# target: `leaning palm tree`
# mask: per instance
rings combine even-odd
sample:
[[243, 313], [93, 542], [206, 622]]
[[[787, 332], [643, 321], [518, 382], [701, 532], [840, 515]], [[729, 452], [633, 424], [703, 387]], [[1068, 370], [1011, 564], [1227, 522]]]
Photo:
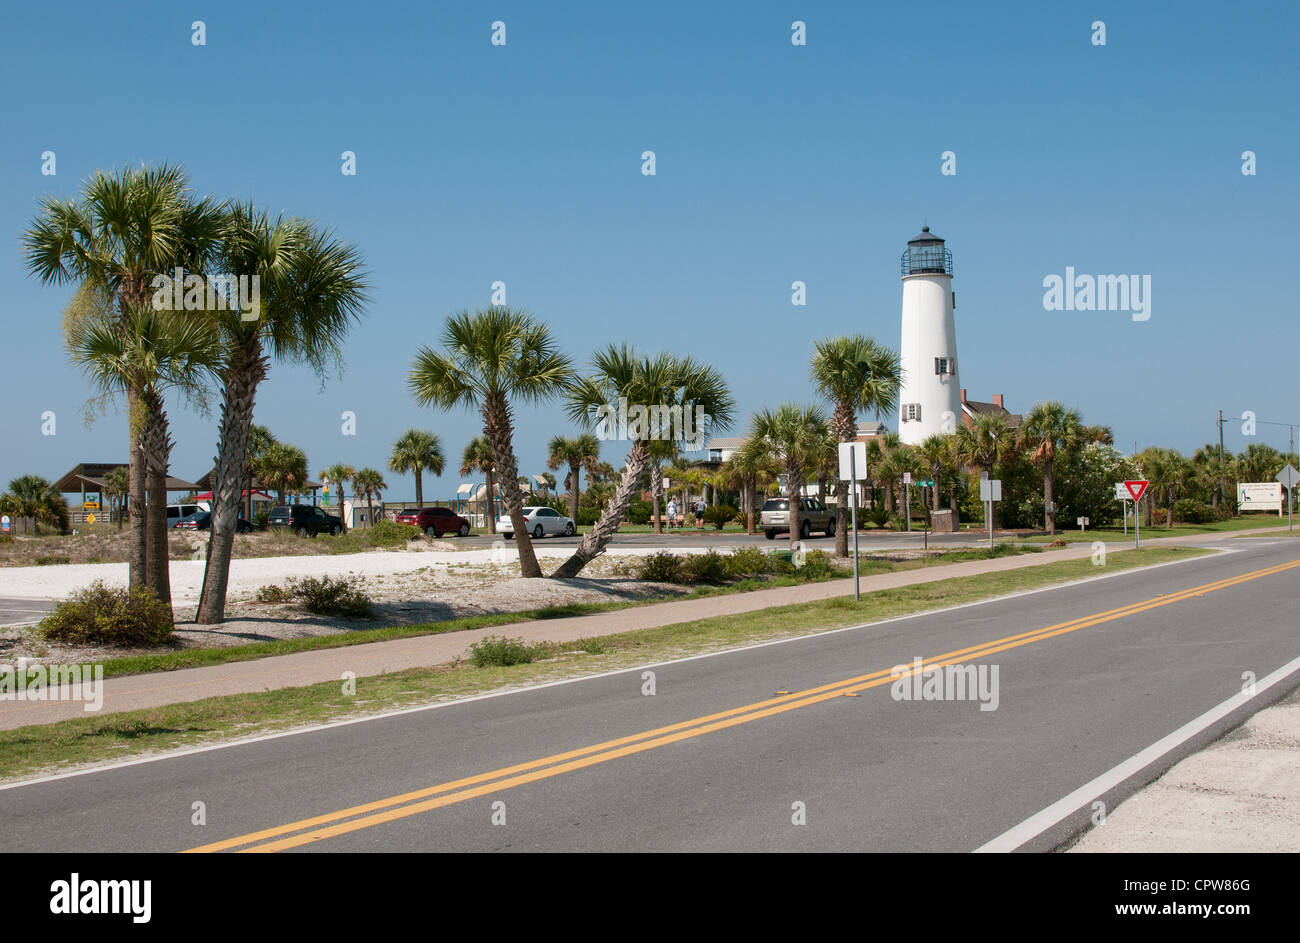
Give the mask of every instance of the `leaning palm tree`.
[[179, 389], [191, 397], [201, 395], [201, 378], [216, 365], [214, 337], [205, 321], [174, 316], [171, 312], [155, 310], [151, 305], [130, 306], [123, 318], [80, 318], [68, 323], [66, 341], [71, 359], [82, 367], [103, 397], [136, 390], [138, 416], [142, 426], [136, 444], [145, 467], [149, 527], [147, 535], [146, 584], [169, 609], [171, 602], [166, 511], [167, 498], [166, 475], [173, 443], [169, 434], [163, 396], [170, 387]]
[[552, 471], [568, 465], [568, 472], [565, 479], [565, 488], [570, 497], [570, 515], [576, 524], [578, 519], [580, 496], [580, 472], [585, 466], [590, 471], [591, 467], [599, 458], [599, 442], [594, 435], [585, 433], [575, 436], [553, 436], [548, 445], [548, 454], [547, 465]]
[[[813, 386], [834, 406], [830, 426], [838, 442], [853, 442], [858, 437], [858, 412], [887, 413], [896, 408], [902, 373], [899, 357], [896, 352], [872, 338], [860, 334], [817, 341], [811, 364]], [[837, 502], [836, 556], [845, 558], [848, 553], [848, 527], [846, 502], [842, 496]], [[845, 497], [853, 484], [840, 480], [837, 494]]]
[[402, 435], [394, 444], [388, 465], [389, 470], [400, 473], [412, 472], [415, 477], [417, 507], [423, 507], [422, 484], [422, 474], [426, 469], [439, 477], [443, 472], [445, 463], [438, 436], [431, 432], [412, 428]]
[[323, 480], [334, 483], [337, 489], [339, 510], [344, 522], [343, 526], [346, 531], [347, 516], [345, 506], [345, 489], [347, 485], [357, 474], [357, 468], [345, 463], [336, 463], [323, 470], [321, 474]]
[[[156, 276], [204, 273], [227, 228], [224, 207], [209, 199], [192, 198], [185, 173], [178, 166], [164, 165], [96, 174], [85, 184], [77, 202], [45, 198], [35, 219], [22, 236], [26, 267], [43, 284], [73, 283], [107, 292], [116, 308], [118, 332], [129, 332], [137, 310], [148, 306]], [[166, 415], [154, 410], [151, 420], [164, 422], [162, 429], [147, 431], [143, 383], [150, 378], [135, 370], [125, 388], [128, 422], [130, 547], [128, 558], [130, 587], [148, 583], [146, 531], [154, 532], [154, 545], [163, 547], [163, 562], [154, 564], [154, 574], [167, 572], [165, 506], [146, 519], [146, 468], [143, 462], [142, 441], [147, 434], [154, 444], [167, 441]], [[118, 342], [124, 350], [132, 343], [124, 335]], [[165, 491], [165, 468], [159, 474]]]
[[355, 495], [366, 499], [371, 524], [375, 523], [373, 501], [377, 498], [382, 499], [382, 493], [388, 487], [380, 471], [369, 468], [364, 468], [357, 471], [352, 481]]
[[459, 474], [463, 476], [476, 472], [482, 472], [485, 476], [485, 514], [489, 533], [496, 534], [496, 521], [494, 493], [495, 485], [494, 479], [495, 459], [491, 444], [486, 436], [480, 435], [472, 438], [463, 450]]
[[816, 466], [820, 452], [824, 449], [827, 433], [827, 420], [817, 407], [785, 404], [774, 410], [764, 409], [752, 416], [745, 448], [755, 450], [777, 459], [783, 464], [786, 481], [786, 490], [789, 497], [789, 538], [792, 550], [798, 541], [807, 537], [807, 527], [801, 523], [799, 507], [807, 470]]
[[268, 447], [259, 458], [256, 466], [257, 476], [264, 486], [276, 490], [279, 505], [285, 505], [289, 493], [299, 494], [307, 481], [308, 472], [306, 455], [301, 448], [285, 443], [277, 442]]
[[513, 445], [512, 402], [541, 403], [565, 390], [573, 376], [571, 360], [559, 352], [549, 328], [522, 312], [497, 305], [474, 313], [462, 312], [448, 318], [442, 335], [443, 351], [421, 346], [409, 373], [408, 386], [418, 404], [446, 409], [463, 408], [479, 410], [493, 452], [495, 469], [503, 485], [502, 498], [513, 524], [523, 577], [530, 579], [542, 576], [524, 519], [521, 493], [514, 484], [520, 475]]
[[221, 334], [223, 360], [219, 372], [223, 398], [213, 490], [211, 536], [196, 622], [212, 625], [223, 621], [233, 543], [238, 524], [238, 506], [250, 452], [253, 412], [257, 390], [267, 375], [271, 360], [306, 365], [322, 378], [332, 366], [341, 364], [344, 338], [359, 318], [367, 297], [360, 252], [307, 220], [273, 217], [246, 204], [230, 208], [227, 237], [223, 242], [219, 266], [227, 277], [246, 276], [257, 280], [259, 298], [247, 308], [208, 312]]
[[[627, 463], [613, 496], [572, 556], [551, 575], [558, 578], [574, 578], [613, 538], [651, 463], [651, 442], [671, 442], [694, 450], [709, 430], [724, 429], [731, 421], [735, 404], [722, 373], [692, 358], [663, 353], [653, 357], [638, 356], [629, 345], [611, 345], [592, 356], [592, 374], [573, 383], [567, 398], [569, 418], [611, 437], [628, 437], [631, 441]], [[659, 419], [648, 419], [622, 430], [611, 429], [610, 415], [621, 403], [632, 413], [633, 408], [655, 411]], [[674, 425], [659, 421], [679, 410], [682, 416], [704, 415], [687, 436], [684, 422]]]
[[1036, 404], [1023, 419], [1018, 436], [1018, 446], [1029, 452], [1031, 461], [1042, 470], [1044, 483], [1045, 525], [1050, 535], [1055, 533], [1055, 512], [1053, 500], [1053, 464], [1057, 451], [1074, 451], [1084, 443], [1084, 429], [1078, 411], [1055, 401]]

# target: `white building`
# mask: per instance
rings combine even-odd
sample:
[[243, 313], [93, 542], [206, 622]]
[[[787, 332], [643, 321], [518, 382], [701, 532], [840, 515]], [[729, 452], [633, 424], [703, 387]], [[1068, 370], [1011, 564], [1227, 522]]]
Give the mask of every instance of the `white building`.
[[899, 432], [902, 443], [916, 445], [935, 434], [953, 432], [962, 415], [957, 367], [957, 350], [954, 315], [955, 297], [952, 288], [952, 254], [945, 248], [943, 239], [933, 234], [924, 226], [921, 233], [909, 242], [901, 260], [901, 274], [903, 285], [900, 347], [902, 375], [899, 403]]

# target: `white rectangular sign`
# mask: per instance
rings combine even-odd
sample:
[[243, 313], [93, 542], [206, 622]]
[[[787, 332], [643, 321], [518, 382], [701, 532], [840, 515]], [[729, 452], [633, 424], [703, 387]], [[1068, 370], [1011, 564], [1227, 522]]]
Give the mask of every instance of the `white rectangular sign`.
[[1131, 500], [1131, 495], [1124, 482], [1119, 482], [1115, 484], [1115, 499], [1125, 501]]
[[1282, 486], [1279, 481], [1268, 482], [1238, 483], [1238, 502], [1240, 510], [1245, 511], [1260, 510], [1281, 511], [1283, 506]]
[[[867, 480], [866, 444], [862, 442], [841, 442], [838, 447], [839, 463], [839, 479], [845, 481], [857, 480], [862, 481]], [[850, 472], [850, 456], [852, 452], [854, 469]]]
[[991, 501], [998, 502], [1002, 501], [1001, 480], [982, 479], [980, 483], [980, 497], [981, 501]]

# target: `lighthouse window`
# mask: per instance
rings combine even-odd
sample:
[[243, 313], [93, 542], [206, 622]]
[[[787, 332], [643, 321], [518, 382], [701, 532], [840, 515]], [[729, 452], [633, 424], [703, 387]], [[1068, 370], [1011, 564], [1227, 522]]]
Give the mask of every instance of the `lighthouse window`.
[[955, 359], [951, 358], [935, 358], [935, 371], [936, 375], [951, 375], [955, 374]]
[[902, 412], [902, 421], [921, 421], [921, 405], [917, 403], [911, 404], [904, 404]]

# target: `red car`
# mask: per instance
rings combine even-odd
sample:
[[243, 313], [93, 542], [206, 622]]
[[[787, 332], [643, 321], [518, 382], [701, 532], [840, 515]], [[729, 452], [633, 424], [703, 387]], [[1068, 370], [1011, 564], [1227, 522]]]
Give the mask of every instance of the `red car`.
[[398, 512], [395, 519], [396, 523], [415, 525], [429, 537], [438, 537], [448, 533], [454, 533], [462, 537], [470, 535], [471, 526], [467, 519], [456, 514], [448, 508], [440, 507], [409, 509]]

